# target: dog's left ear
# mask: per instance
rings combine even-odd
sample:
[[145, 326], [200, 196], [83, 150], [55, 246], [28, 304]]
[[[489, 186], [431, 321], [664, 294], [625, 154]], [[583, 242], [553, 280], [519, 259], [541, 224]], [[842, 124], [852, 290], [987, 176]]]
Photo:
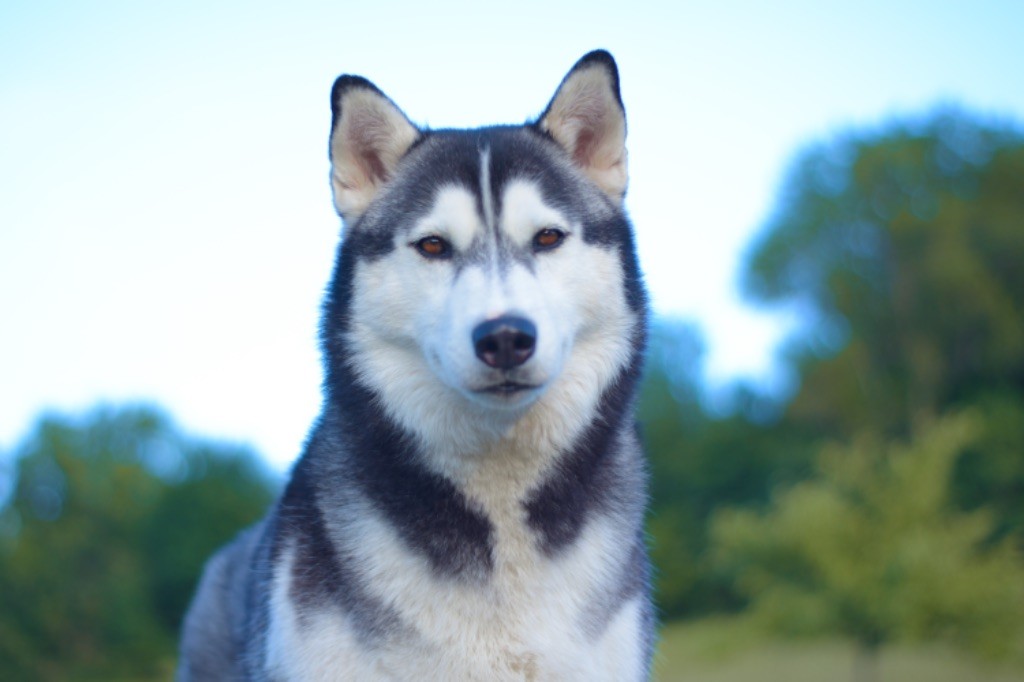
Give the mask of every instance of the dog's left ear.
[[338, 78], [332, 89], [331, 101], [333, 118], [330, 139], [331, 180], [335, 207], [346, 223], [352, 223], [362, 215], [383, 184], [390, 179], [399, 162], [420, 135], [419, 129], [411, 123], [402, 111], [373, 84], [362, 77], [346, 75]]
[[625, 114], [620, 95], [618, 73], [615, 61], [607, 51], [596, 50], [582, 57], [568, 73], [536, 125], [549, 134], [567, 151], [575, 164], [608, 195], [615, 201], [622, 201], [628, 183]]

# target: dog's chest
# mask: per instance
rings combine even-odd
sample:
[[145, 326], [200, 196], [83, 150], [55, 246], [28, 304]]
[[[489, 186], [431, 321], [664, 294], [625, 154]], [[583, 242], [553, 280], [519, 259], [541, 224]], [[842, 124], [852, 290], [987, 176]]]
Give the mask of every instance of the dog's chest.
[[[466, 480], [469, 497], [485, 507], [493, 526], [493, 568], [485, 580], [469, 581], [437, 576], [425, 562], [412, 555], [392, 529], [369, 516], [360, 521], [359, 535], [367, 540], [361, 568], [374, 595], [396, 612], [402, 626], [383, 640], [371, 643], [345, 613], [329, 608], [299, 618], [288, 599], [274, 599], [275, 619], [288, 627], [277, 628], [277, 668], [287, 679], [448, 680], [630, 680], [639, 669], [641, 604], [628, 604], [605, 625], [595, 628], [601, 604], [619, 569], [615, 557], [621, 554], [621, 541], [611, 520], [598, 517], [587, 523], [576, 543], [553, 557], [542, 552], [536, 531], [530, 527], [514, 481], [507, 479], [497, 488], [490, 479], [478, 485]], [[288, 594], [279, 580], [279, 596]], [[281, 571], [285, 582], [292, 571]]]

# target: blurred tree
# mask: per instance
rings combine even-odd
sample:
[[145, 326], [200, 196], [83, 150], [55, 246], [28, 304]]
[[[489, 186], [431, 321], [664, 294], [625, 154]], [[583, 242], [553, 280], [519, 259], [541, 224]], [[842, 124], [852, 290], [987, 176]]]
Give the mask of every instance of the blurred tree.
[[179, 482], [164, 489], [162, 497], [142, 528], [142, 548], [151, 561], [154, 605], [162, 626], [176, 637], [185, 611], [190, 601], [203, 564], [222, 545], [239, 531], [264, 515], [276, 490], [264, 468], [249, 451], [228, 446], [194, 442], [187, 456], [191, 473]]
[[758, 421], [768, 400], [743, 387], [736, 387], [736, 413], [718, 418], [708, 415], [702, 403], [702, 367], [703, 345], [698, 330], [684, 323], [661, 318], [653, 326], [646, 374], [641, 394], [639, 416], [652, 474], [650, 513], [648, 523], [652, 559], [656, 569], [656, 592], [661, 615], [669, 619], [737, 608], [743, 603], [730, 582], [714, 570], [706, 555], [708, 518], [721, 505], [748, 506], [766, 503], [773, 486], [801, 479], [808, 472], [811, 447], [804, 434], [779, 426], [766, 426]]
[[178, 624], [203, 562], [215, 547], [262, 514], [273, 493], [270, 478], [248, 450], [194, 441], [182, 435], [163, 414], [148, 408], [98, 409], [80, 417], [45, 416], [15, 452], [14, 485], [0, 511], [0, 667], [4, 680], [147, 679], [166, 674], [174, 655]]
[[757, 302], [796, 305], [811, 322], [790, 351], [802, 377], [802, 386], [789, 408], [789, 416], [816, 424], [822, 433], [851, 435], [867, 425], [892, 434], [906, 434], [918, 413], [936, 414], [994, 388], [1020, 393], [1024, 388], [1024, 160], [1024, 135], [1019, 128], [945, 107], [923, 119], [892, 123], [876, 134], [847, 134], [804, 151], [790, 172], [778, 209], [752, 248], [743, 288]]
[[657, 597], [662, 614], [673, 617], [683, 614], [698, 576], [698, 559], [700, 527], [684, 488], [687, 484], [687, 458], [691, 456], [688, 444], [705, 419], [699, 403], [699, 377], [703, 345], [697, 330], [678, 321], [658, 320], [651, 331], [647, 365], [640, 398], [639, 419], [651, 469], [651, 506], [647, 526], [652, 561], [656, 568]]
[[851, 447], [826, 447], [818, 459], [818, 476], [774, 495], [771, 507], [763, 513], [746, 510], [721, 510], [711, 524], [716, 561], [733, 573], [740, 588], [752, 599], [752, 616], [776, 632], [810, 635], [837, 633], [853, 638], [859, 645], [862, 679], [872, 679], [878, 647], [897, 640], [946, 638], [987, 654], [1005, 653], [1018, 644], [1024, 629], [1024, 568], [1010, 541], [992, 543], [993, 515], [984, 510], [962, 513], [949, 503], [954, 462], [971, 440], [972, 421], [962, 414], [933, 423], [919, 431], [909, 445], [885, 444], [872, 437], [858, 438]]
[[968, 510], [986, 506], [996, 513], [995, 538], [1014, 533], [1024, 541], [1024, 391], [993, 390], [980, 395], [973, 401], [979, 424], [979, 436], [957, 463], [954, 480], [954, 496], [959, 505]]

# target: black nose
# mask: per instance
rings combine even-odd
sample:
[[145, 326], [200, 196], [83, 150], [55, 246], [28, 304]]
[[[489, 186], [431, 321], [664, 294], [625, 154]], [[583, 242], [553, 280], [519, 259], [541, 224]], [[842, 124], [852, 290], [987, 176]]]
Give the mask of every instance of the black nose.
[[526, 362], [534, 352], [537, 334], [535, 325], [527, 319], [510, 316], [503, 316], [482, 323], [473, 330], [472, 337], [477, 357], [488, 366], [503, 370], [509, 370]]

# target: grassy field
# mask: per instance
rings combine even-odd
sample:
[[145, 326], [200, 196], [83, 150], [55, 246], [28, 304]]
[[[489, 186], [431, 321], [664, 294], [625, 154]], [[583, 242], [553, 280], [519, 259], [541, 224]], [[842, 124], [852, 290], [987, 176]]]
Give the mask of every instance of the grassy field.
[[[662, 629], [653, 682], [853, 682], [854, 649], [851, 644], [836, 640], [824, 640], [800, 642], [767, 640], [738, 622], [725, 619], [714, 619], [666, 626]], [[912, 647], [896, 646], [882, 650], [878, 682], [1024, 682], [1024, 661], [998, 664], [979, 660], [961, 652], [937, 645]], [[172, 682], [175, 659], [167, 659], [164, 674], [149, 678], [104, 679], [103, 682]]]
[[[655, 669], [655, 682], [851, 682], [853, 678], [854, 649], [852, 645], [841, 641], [779, 642], [767, 641], [742, 626], [730, 621], [702, 621], [668, 626], [663, 629]], [[979, 660], [947, 647], [932, 645], [919, 647], [897, 646], [883, 649], [880, 657], [878, 682], [1024, 682], [1024, 664], [994, 663]]]

